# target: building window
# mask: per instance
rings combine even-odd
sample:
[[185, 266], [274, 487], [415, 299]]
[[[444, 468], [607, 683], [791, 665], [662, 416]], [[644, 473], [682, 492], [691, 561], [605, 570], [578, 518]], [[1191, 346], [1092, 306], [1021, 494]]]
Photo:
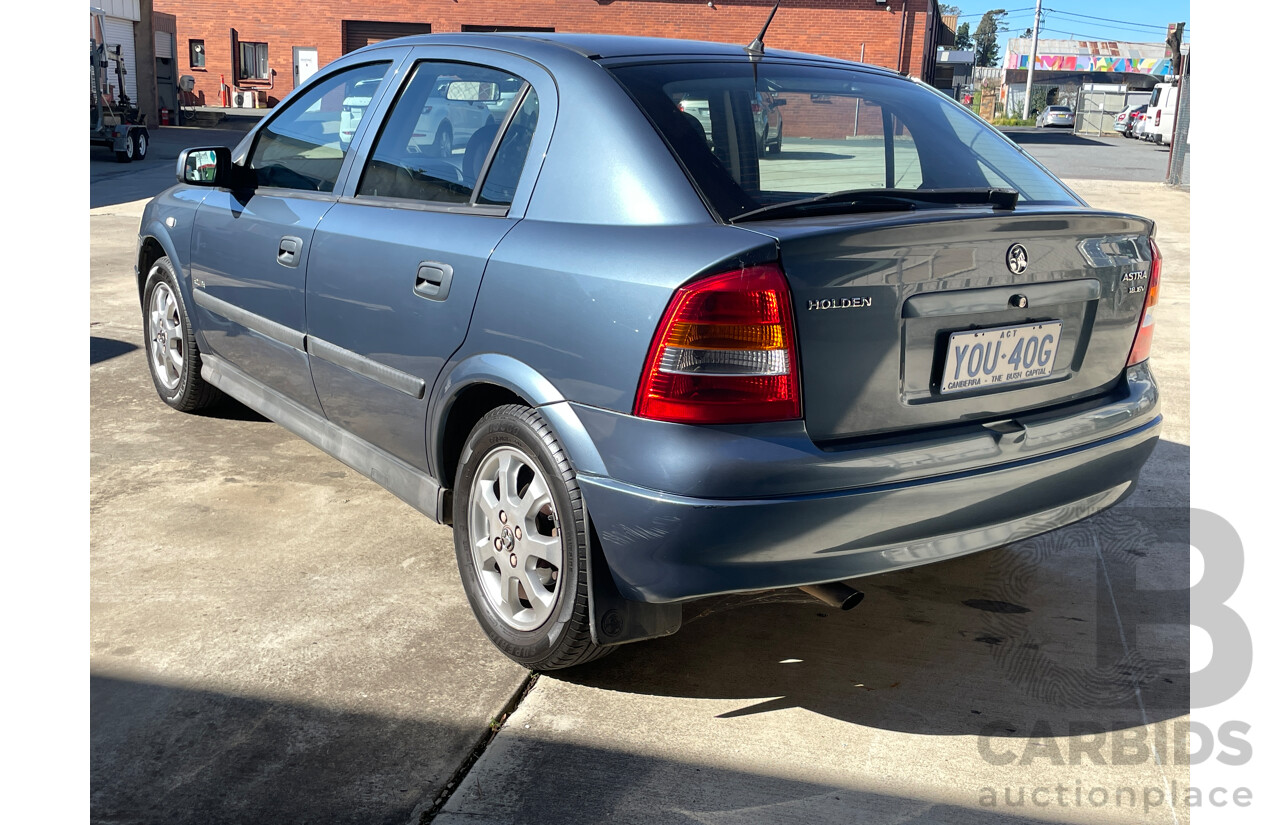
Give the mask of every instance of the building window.
[[268, 43], [247, 42], [241, 41], [239, 45], [238, 75], [241, 80], [270, 80], [270, 72], [268, 64]]
[[204, 40], [191, 39], [189, 43], [190, 67], [194, 69], [206, 69], [206, 57]]

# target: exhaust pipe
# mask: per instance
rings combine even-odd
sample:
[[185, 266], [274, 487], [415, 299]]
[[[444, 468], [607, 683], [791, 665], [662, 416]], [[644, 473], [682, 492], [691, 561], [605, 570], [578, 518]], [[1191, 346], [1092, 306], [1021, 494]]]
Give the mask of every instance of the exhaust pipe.
[[865, 594], [841, 582], [835, 582], [798, 587], [801, 591], [831, 606], [844, 610], [849, 610], [861, 603]]

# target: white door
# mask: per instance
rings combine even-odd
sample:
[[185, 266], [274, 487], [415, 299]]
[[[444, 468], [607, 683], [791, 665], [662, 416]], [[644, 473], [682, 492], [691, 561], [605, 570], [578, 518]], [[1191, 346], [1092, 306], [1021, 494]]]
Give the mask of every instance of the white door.
[[[121, 47], [125, 73], [124, 78], [124, 90], [133, 104], [137, 104], [136, 64], [133, 21], [120, 18], [104, 17], [104, 39], [109, 49], [117, 45]], [[111, 86], [117, 103], [120, 98], [120, 87], [115, 61], [109, 61], [106, 69], [107, 81]]]
[[318, 69], [318, 52], [316, 48], [293, 47], [294, 63], [294, 87], [296, 88], [306, 82]]

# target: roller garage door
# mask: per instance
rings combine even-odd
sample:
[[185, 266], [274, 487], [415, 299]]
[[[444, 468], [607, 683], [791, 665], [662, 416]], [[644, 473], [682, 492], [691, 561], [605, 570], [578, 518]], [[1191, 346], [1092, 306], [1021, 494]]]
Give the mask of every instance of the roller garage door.
[[431, 27], [429, 23], [381, 22], [367, 21], [343, 21], [343, 53], [345, 54], [370, 44], [405, 36], [431, 33]]
[[[134, 23], [130, 20], [106, 16], [104, 20], [104, 40], [109, 48], [119, 44], [124, 60], [124, 66], [127, 73], [124, 79], [125, 91], [132, 102], [137, 104], [136, 55], [134, 37]], [[107, 69], [107, 79], [113, 88], [119, 86], [112, 62]]]

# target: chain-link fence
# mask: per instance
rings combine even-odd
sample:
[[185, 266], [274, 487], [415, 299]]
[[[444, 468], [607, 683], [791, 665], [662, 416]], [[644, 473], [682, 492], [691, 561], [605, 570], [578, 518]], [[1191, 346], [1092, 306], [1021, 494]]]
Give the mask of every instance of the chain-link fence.
[[1191, 115], [1190, 111], [1191, 97], [1191, 83], [1189, 71], [1189, 60], [1184, 59], [1184, 71], [1181, 77], [1176, 117], [1173, 134], [1170, 143], [1170, 151], [1166, 182], [1170, 185], [1190, 187], [1190, 135]]
[[1100, 136], [1114, 132], [1115, 116], [1127, 107], [1127, 91], [1123, 89], [1094, 90], [1087, 87], [1080, 88], [1075, 109], [1075, 133]]

